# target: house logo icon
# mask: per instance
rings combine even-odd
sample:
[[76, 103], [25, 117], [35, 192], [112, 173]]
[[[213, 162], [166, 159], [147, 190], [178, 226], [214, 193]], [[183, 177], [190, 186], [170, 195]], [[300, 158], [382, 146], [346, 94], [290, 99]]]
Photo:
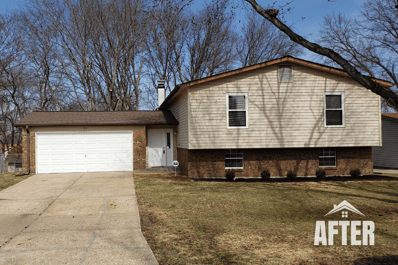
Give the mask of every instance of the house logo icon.
[[[374, 233], [375, 229], [375, 225], [373, 221], [367, 220], [362, 221], [358, 220], [342, 220], [338, 221], [336, 220], [324, 221], [320, 220], [316, 221], [314, 241], [314, 246], [323, 245], [334, 245], [334, 241], [335, 237], [341, 237], [341, 245], [348, 245], [348, 234], [352, 235], [351, 236], [351, 245], [355, 246], [364, 245], [375, 245], [375, 237]], [[348, 210], [359, 215], [366, 216], [358, 210], [344, 199], [339, 205], [334, 205], [333, 209], [324, 216], [327, 216], [341, 211], [343, 218], [348, 218]]]
[[[324, 216], [327, 216], [334, 213], [338, 212], [342, 210], [348, 210], [362, 216], [366, 216], [363, 214], [353, 206], [345, 200], [338, 205], [334, 205], [334, 208]], [[348, 211], [342, 211], [342, 217], [344, 218], [348, 218]]]

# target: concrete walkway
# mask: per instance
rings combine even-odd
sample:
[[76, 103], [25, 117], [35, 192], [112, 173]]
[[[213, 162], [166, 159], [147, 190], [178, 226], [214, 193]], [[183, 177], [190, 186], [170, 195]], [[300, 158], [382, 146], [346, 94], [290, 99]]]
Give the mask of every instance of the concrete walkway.
[[26, 180], [0, 192], [0, 264], [158, 264], [153, 254], [141, 232], [139, 215], [133, 181], [131, 172], [101, 173], [45, 174], [34, 175]]

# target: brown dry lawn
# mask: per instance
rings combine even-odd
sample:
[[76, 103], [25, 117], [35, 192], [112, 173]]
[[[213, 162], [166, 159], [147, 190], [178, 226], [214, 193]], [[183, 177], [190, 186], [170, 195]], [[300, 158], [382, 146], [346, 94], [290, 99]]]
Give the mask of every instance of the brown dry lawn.
[[9, 187], [10, 186], [17, 184], [17, 183], [22, 181], [33, 175], [33, 174], [21, 176], [18, 176], [16, 175], [20, 173], [0, 173], [0, 191]]
[[[194, 181], [182, 175], [155, 173], [134, 174], [134, 179], [139, 205], [143, 233], [160, 264], [398, 264], [398, 175], [393, 178], [377, 178], [355, 181], [283, 182], [278, 183], [250, 182]], [[343, 220], [339, 213], [329, 216], [323, 216], [344, 199], [364, 213], [365, 218], [350, 212], [348, 220], [372, 220], [376, 225], [374, 246], [351, 246], [348, 232], [348, 246], [341, 246], [341, 234], [335, 236], [335, 246], [314, 246], [315, 224], [317, 220]]]

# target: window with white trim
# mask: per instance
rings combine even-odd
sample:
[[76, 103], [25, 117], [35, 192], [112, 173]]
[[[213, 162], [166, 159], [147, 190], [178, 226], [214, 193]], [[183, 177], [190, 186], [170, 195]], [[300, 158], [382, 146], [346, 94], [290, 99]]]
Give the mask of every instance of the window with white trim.
[[239, 149], [227, 149], [225, 152], [225, 168], [228, 169], [243, 168], [243, 150]]
[[324, 96], [324, 113], [325, 127], [344, 127], [344, 93], [342, 92], [326, 92]]
[[279, 82], [291, 82], [293, 81], [292, 74], [292, 65], [279, 65], [278, 70], [278, 74]]
[[248, 115], [248, 98], [247, 93], [227, 93], [227, 116], [228, 128], [233, 128], [238, 127], [247, 128], [248, 126], [248, 121], [247, 123]]
[[320, 150], [319, 157], [319, 167], [336, 167], [336, 149], [334, 148], [323, 148]]

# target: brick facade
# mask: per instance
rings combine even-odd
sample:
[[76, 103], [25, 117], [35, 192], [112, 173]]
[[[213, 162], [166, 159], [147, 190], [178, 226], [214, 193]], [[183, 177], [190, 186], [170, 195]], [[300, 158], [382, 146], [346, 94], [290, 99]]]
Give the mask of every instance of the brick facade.
[[147, 152], [146, 143], [146, 131], [144, 130], [133, 130], [133, 169], [136, 170], [143, 170], [146, 168], [147, 164], [147, 155], [146, 150]]
[[349, 175], [351, 169], [355, 168], [359, 168], [363, 175], [368, 175], [373, 174], [373, 155], [371, 147], [358, 147], [352, 148], [347, 147], [343, 148], [336, 148], [337, 162], [337, 168], [325, 168], [327, 174], [332, 175]]
[[22, 168], [23, 172], [27, 172], [27, 147], [26, 143], [27, 139], [27, 134], [25, 129], [22, 129], [22, 143], [21, 141], [22, 149]]
[[[320, 148], [280, 148], [276, 149], [243, 149], [244, 163], [244, 169], [234, 169], [236, 177], [259, 177], [262, 169], [268, 168], [273, 176], [286, 176], [288, 170], [296, 171], [298, 176], [315, 176], [316, 169], [319, 169], [319, 154]], [[190, 177], [195, 178], [202, 178], [225, 177], [225, 159], [224, 150], [217, 149], [211, 150], [196, 150], [178, 149], [178, 153], [181, 170]], [[373, 172], [372, 147], [348, 147], [346, 148], [336, 148], [337, 158], [337, 163], [336, 167], [324, 168], [328, 175], [349, 175], [351, 168], [360, 168], [363, 175], [372, 174]]]
[[[35, 164], [35, 134], [34, 132], [30, 132], [30, 144], [29, 148], [30, 152], [29, 151], [30, 169], [30, 173], [35, 173], [36, 171]], [[28, 155], [27, 152], [27, 133], [25, 129], [23, 129], [22, 132], [22, 168], [23, 172], [27, 172], [28, 171], [27, 160]]]
[[182, 173], [186, 175], [188, 175], [188, 150], [186, 149], [181, 148], [177, 148], [177, 161], [179, 161], [179, 167]]

